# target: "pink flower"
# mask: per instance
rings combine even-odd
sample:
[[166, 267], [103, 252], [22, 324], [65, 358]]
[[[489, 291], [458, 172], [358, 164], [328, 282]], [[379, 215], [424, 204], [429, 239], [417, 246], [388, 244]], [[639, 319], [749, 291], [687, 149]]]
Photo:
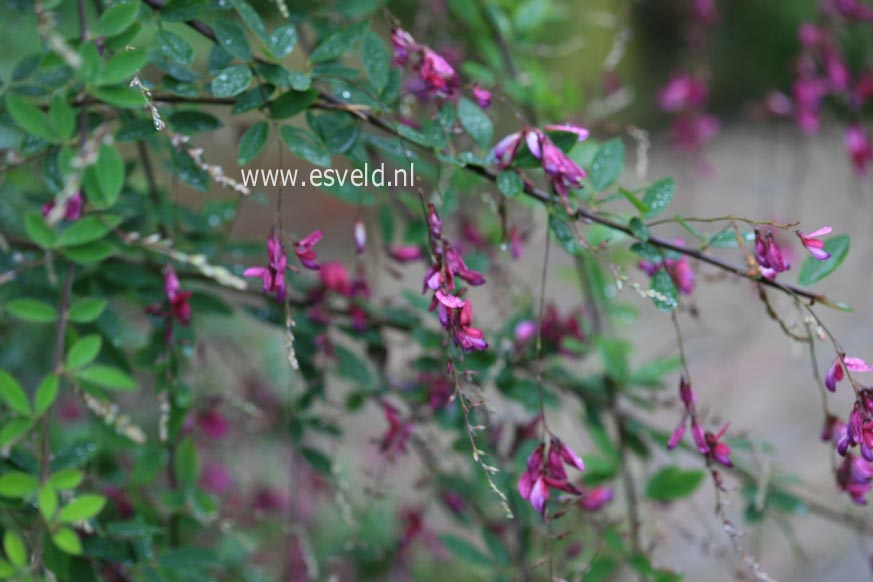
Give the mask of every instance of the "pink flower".
[[755, 230], [755, 253], [762, 276], [768, 279], [773, 279], [778, 273], [786, 271], [790, 268], [790, 264], [784, 258], [782, 252], [776, 243], [771, 232], [764, 234], [759, 230]]
[[805, 235], [799, 231], [795, 231], [802, 243], [814, 258], [821, 261], [829, 259], [831, 255], [824, 248], [824, 242], [815, 237], [823, 236], [832, 232], [831, 226], [826, 226]]
[[536, 336], [537, 328], [536, 322], [529, 320], [524, 320], [515, 325], [514, 334], [516, 342], [520, 344], [524, 344], [532, 340]]
[[599, 486], [585, 489], [579, 502], [580, 507], [587, 511], [598, 511], [614, 499], [614, 493], [611, 487]]
[[460, 80], [456, 72], [446, 60], [440, 55], [425, 45], [422, 49], [422, 56], [419, 71], [419, 75], [429, 91], [436, 96], [441, 97], [451, 97], [460, 84]]
[[243, 272], [245, 277], [261, 277], [263, 293], [275, 293], [277, 301], [283, 302], [287, 295], [285, 272], [287, 267], [287, 258], [281, 240], [275, 230], [271, 230], [267, 243], [268, 257], [268, 265], [261, 267], [250, 267]]
[[229, 424], [223, 415], [215, 409], [203, 411], [197, 416], [197, 426], [206, 436], [212, 439], [221, 439], [229, 432]]
[[398, 262], [404, 263], [419, 260], [423, 257], [422, 249], [418, 246], [412, 245], [389, 245], [387, 248], [387, 252], [390, 258]]
[[412, 36], [406, 31], [399, 28], [392, 29], [391, 38], [392, 44], [394, 48], [394, 56], [393, 61], [395, 65], [404, 66], [409, 59], [412, 53], [418, 51], [418, 46]]
[[844, 374], [843, 366], [850, 371], [855, 372], [868, 372], [873, 371], [873, 366], [868, 365], [864, 360], [854, 357], [842, 356], [837, 356], [834, 360], [825, 377], [825, 385], [829, 391], [835, 392], [836, 388], [836, 384], [844, 378]]
[[482, 109], [486, 109], [490, 106], [492, 99], [492, 93], [478, 84], [474, 84], [472, 91], [474, 97], [477, 103]]
[[577, 134], [577, 141], [585, 141], [590, 135], [589, 130], [581, 126], [569, 123], [563, 124], [550, 124], [545, 126], [544, 129], [548, 131], [572, 133]]
[[546, 136], [541, 136], [542, 166], [548, 177], [554, 191], [564, 199], [566, 205], [570, 205], [567, 196], [569, 190], [582, 187], [582, 182], [586, 177], [586, 172], [571, 159]]
[[545, 445], [541, 444], [532, 452], [527, 461], [527, 468], [520, 478], [518, 484], [518, 490], [521, 497], [529, 501], [537, 512], [542, 513], [549, 496], [549, 487], [575, 495], [583, 495], [582, 491], [569, 482], [565, 467], [567, 465], [580, 471], [584, 470], [584, 462], [572, 449], [555, 437], [551, 437], [547, 458], [544, 464]]
[[718, 134], [720, 127], [719, 121], [715, 116], [707, 114], [700, 114], [696, 112], [687, 112], [679, 115], [674, 119], [670, 128], [672, 144], [679, 149], [687, 151], [696, 151], [702, 147]]
[[729, 446], [720, 440], [728, 429], [730, 423], [726, 423], [720, 431], [714, 435], [710, 432], [705, 433], [705, 439], [709, 449], [709, 455], [717, 462], [728, 468], [733, 466], [729, 457], [731, 450]]
[[827, 91], [823, 81], [815, 77], [804, 76], [794, 81], [793, 88], [793, 93], [795, 104], [795, 119], [801, 130], [808, 134], [815, 133], [819, 130], [820, 122], [820, 104]]
[[863, 176], [867, 174], [869, 165], [873, 159], [873, 148], [869, 135], [864, 127], [860, 123], [856, 123], [849, 126], [846, 130], [844, 141], [845, 146], [850, 157], [857, 174]]
[[406, 444], [412, 432], [412, 425], [411, 421], [404, 421], [400, 418], [399, 411], [394, 407], [387, 403], [383, 403], [382, 406], [385, 418], [389, 425], [382, 437], [380, 447], [382, 452], [386, 454], [390, 457], [406, 452]]
[[321, 230], [316, 230], [303, 239], [295, 243], [295, 252], [298, 258], [304, 267], [311, 270], [318, 270], [319, 266], [317, 257], [313, 247], [323, 238], [323, 234]]
[[366, 228], [364, 222], [359, 218], [355, 220], [354, 229], [354, 240], [357, 254], [363, 254], [366, 246]]
[[[685, 295], [689, 295], [694, 292], [695, 284], [695, 277], [688, 257], [684, 255], [679, 258], [666, 258], [660, 263], [655, 263], [648, 261], [640, 261], [637, 266], [651, 277], [661, 269], [665, 269], [679, 292]], [[675, 244], [684, 245], [684, 241], [677, 239]]]
[[482, 330], [472, 327], [472, 323], [473, 315], [471, 302], [468, 299], [460, 310], [459, 325], [454, 333], [454, 342], [466, 352], [477, 351], [481, 351], [487, 349], [488, 345], [484, 339]]
[[[81, 217], [84, 201], [81, 191], [77, 191], [73, 196], [66, 200], [66, 207], [63, 216], [63, 220], [68, 221], [74, 221]], [[43, 205], [42, 210], [43, 217], [48, 216], [55, 206], [54, 200], [53, 200]]]
[[492, 151], [492, 155], [496, 160], [498, 168], [503, 169], [511, 166], [517, 154], [519, 147], [526, 135], [526, 130], [507, 135], [496, 144]]
[[165, 332], [165, 340], [168, 344], [172, 341], [173, 331], [172, 321], [176, 320], [184, 327], [189, 325], [192, 311], [189, 301], [192, 295], [190, 291], [184, 292], [180, 290], [180, 282], [171, 264], [165, 267], [164, 287], [165, 295], [167, 299], [168, 308], [163, 304], [157, 304], [148, 306], [145, 311], [150, 314], [165, 317], [167, 321]]
[[342, 295], [349, 295], [351, 291], [351, 282], [349, 274], [344, 265], [336, 261], [329, 261], [320, 266], [319, 274], [322, 284], [329, 291]]
[[676, 73], [660, 91], [658, 97], [658, 103], [661, 109], [667, 112], [676, 112], [704, 105], [708, 97], [708, 90], [705, 84], [695, 79], [691, 75], [684, 73]]
[[873, 487], [873, 466], [863, 458], [848, 454], [836, 472], [837, 482], [840, 488], [848, 494], [856, 504], [863, 505], [867, 504], [866, 496]]
[[233, 483], [232, 478], [228, 470], [222, 465], [213, 463], [209, 463], [202, 469], [199, 480], [200, 487], [208, 492], [218, 495], [223, 495], [229, 490]]
[[823, 37], [823, 33], [815, 24], [808, 22], [803, 22], [798, 29], [798, 37], [804, 47], [808, 49], [814, 48], [822, 42]]

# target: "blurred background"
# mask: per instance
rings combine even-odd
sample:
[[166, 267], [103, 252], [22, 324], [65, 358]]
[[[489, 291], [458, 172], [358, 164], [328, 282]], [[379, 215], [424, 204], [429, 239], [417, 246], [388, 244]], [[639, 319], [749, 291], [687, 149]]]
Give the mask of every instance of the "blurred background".
[[[562, 122], [549, 114], [571, 112], [574, 120], [590, 127], [598, 139], [622, 134], [629, 155], [624, 181], [639, 185], [674, 175], [678, 189], [673, 208], [687, 216], [732, 215], [799, 223], [805, 232], [826, 224], [852, 236], [851, 251], [842, 269], [818, 287], [830, 296], [853, 307], [855, 312], [820, 311], [849, 353], [873, 359], [873, 298], [869, 268], [873, 261], [873, 186], [854, 172], [844, 152], [842, 122], [826, 113], [820, 135], [804, 135], [790, 119], [769, 116], [763, 103], [772, 91], [790, 92], [799, 45], [797, 26], [819, 16], [818, 1], [718, 1], [719, 20], [709, 31], [704, 53], [689, 49], [688, 3], [681, 0], [506, 1], [500, 2], [525, 34], [520, 73], [544, 78], [530, 97], [542, 122]], [[797, 475], [809, 496], [838, 511], [852, 511], [873, 524], [871, 509], [854, 507], [833, 485], [829, 447], [819, 441], [823, 410], [805, 349], [789, 341], [767, 316], [751, 285], [727, 279], [701, 267], [694, 300], [699, 316], [683, 318], [686, 346], [700, 401], [712, 416], [731, 421], [732, 431], [760, 443], [759, 466]], [[234, 503], [254, 503], [265, 513], [285, 508], [286, 467], [269, 459], [288, 457], [280, 440], [264, 440], [256, 430], [261, 419], [240, 403], [247, 398], [281, 399], [290, 384], [279, 334], [240, 316], [207, 321], [209, 339], [198, 346], [200, 367], [190, 384], [213, 397], [229, 424], [229, 436], [203, 441], [216, 466], [227, 468], [232, 486], [225, 495]], [[745, 544], [771, 574], [782, 581], [870, 580], [873, 545], [842, 522], [811, 515], [749, 528]], [[746, 579], [712, 511], [711, 487], [706, 486], [690, 501], [673, 508], [644, 505], [644, 538], [650, 541], [658, 564], [685, 572], [689, 581]], [[326, 440], [346, 485], [389, 486], [368, 516], [367, 536], [389, 539], [402, 527], [393, 518], [400, 507], [420, 501], [415, 485], [423, 470], [416, 462], [398, 463], [382, 475], [375, 441], [385, 429], [380, 411], [374, 410], [342, 420], [348, 436], [340, 447]], [[677, 69], [700, 66], [705, 63], [710, 89], [709, 111], [718, 117], [721, 131], [704, 146], [690, 152], [675, 148], [669, 134], [670, 116], [659, 109], [656, 96]], [[320, 227], [326, 234], [318, 254], [325, 260], [353, 261], [352, 226], [359, 208], [315, 189], [301, 188], [287, 195], [284, 213], [285, 227], [298, 236]], [[461, 71], [475, 77], [488, 76], [477, 68], [476, 39], [464, 38], [461, 2], [399, 2], [387, 2], [392, 15], [434, 47], [468, 61]], [[33, 5], [25, 0], [9, 0], [0, 11], [0, 78], [7, 79], [21, 56], [41, 49], [32, 34]], [[641, 348], [634, 358], [641, 361], [676, 351], [671, 321], [625, 290], [638, 312], [638, 323], [618, 331]], [[264, 190], [242, 204], [230, 227], [234, 237], [261, 243], [272, 220], [276, 191]], [[544, 250], [545, 225], [528, 210], [518, 214], [530, 233], [521, 261], [507, 262], [511, 279], [529, 287], [538, 279]], [[342, 527], [342, 504], [312, 488], [297, 491], [313, 514], [316, 547], [329, 549], [339, 543], [331, 532]], [[248, 122], [244, 116], [193, 141], [207, 146], [209, 159], [236, 175], [236, 145]], [[423, 273], [419, 264], [399, 275], [376, 258], [370, 259], [376, 301], [392, 301], [402, 288], [415, 290]], [[570, 261], [560, 253], [553, 253], [547, 295], [565, 313], [580, 302]], [[159, 165], [159, 181], [176, 201], [198, 208], [229, 196], [224, 192], [198, 193], [175, 181]], [[552, 422], [583, 456], [592, 447], [573, 412], [554, 410]], [[289, 1], [292, 10], [371, 14], [381, 20], [378, 2], [331, 2], [330, 7]], [[505, 300], [493, 288], [479, 291], [477, 319], [487, 328]], [[45, 358], [37, 344], [13, 344], [6, 338], [0, 359]], [[504, 113], [496, 117], [497, 137], [517, 129], [518, 119]], [[832, 398], [831, 410], [847, 411], [852, 398], [846, 388]], [[278, 151], [273, 146], [260, 157], [258, 167], [279, 167]], [[416, 580], [445, 579], [449, 570], [436, 573], [426, 565], [417, 570]], [[728, 511], [745, 528], [744, 505], [736, 494]], [[618, 49], [623, 53], [613, 71], [604, 74], [604, 62]], [[73, 12], [59, 10], [59, 27], [73, 27]], [[648, 148], [626, 130], [630, 126], [648, 132]], [[178, 31], [198, 49], [206, 42], [180, 26]], [[666, 431], [673, 428], [676, 416], [667, 414], [657, 419]], [[635, 467], [642, 483], [657, 464]], [[435, 509], [427, 518], [443, 526], [449, 521]], [[525, 417], [520, 409], [495, 412], [517, 420]], [[392, 356], [402, 363], [401, 337], [396, 339]], [[286, 153], [280, 160], [287, 167], [303, 163]], [[368, 222], [377, 221], [378, 207], [365, 210]], [[136, 341], [137, 328], [127, 328], [125, 341]], [[821, 353], [819, 366], [827, 366], [832, 355]], [[665, 227], [658, 233], [681, 236], [682, 232]], [[727, 252], [723, 255], [739, 265], [742, 257]], [[620, 511], [621, 492], [609, 511]], [[225, 120], [220, 109], [204, 108]], [[784, 278], [794, 282], [797, 267]]]

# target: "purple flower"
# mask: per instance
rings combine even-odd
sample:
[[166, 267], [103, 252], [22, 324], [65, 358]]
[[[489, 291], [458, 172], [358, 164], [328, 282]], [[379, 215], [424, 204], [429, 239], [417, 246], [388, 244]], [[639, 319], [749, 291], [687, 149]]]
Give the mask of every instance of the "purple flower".
[[863, 505], [867, 504], [866, 496], [873, 487], [873, 466], [863, 458], [848, 454], [838, 469], [836, 473], [837, 482], [840, 488], [848, 494], [856, 504]]
[[518, 490], [521, 497], [529, 501], [537, 512], [542, 513], [549, 496], [549, 488], [553, 488], [575, 495], [582, 495], [583, 491], [573, 485], [568, 481], [568, 477], [565, 467], [567, 465], [580, 471], [584, 470], [584, 462], [572, 449], [555, 437], [551, 437], [547, 457], [545, 453], [545, 444], [540, 444], [527, 459], [527, 468], [520, 478], [518, 484]]
[[283, 302], [287, 295], [285, 272], [287, 267], [287, 258], [281, 240], [275, 230], [271, 230], [267, 243], [268, 257], [268, 265], [261, 267], [250, 267], [243, 272], [245, 277], [258, 277], [262, 278], [263, 293], [275, 293], [277, 301]]
[[829, 391], [835, 392], [836, 388], [836, 384], [844, 378], [844, 374], [843, 365], [848, 370], [854, 372], [868, 372], [873, 371], [873, 366], [868, 365], [864, 360], [855, 357], [841, 356], [837, 356], [834, 360], [825, 377], [825, 385]]
[[[689, 258], [683, 255], [679, 258], [666, 258], [660, 263], [655, 263], [648, 261], [640, 261], [637, 266], [651, 277], [661, 269], [665, 269], [679, 292], [685, 295], [689, 295], [694, 292], [695, 284], [695, 276]], [[683, 245], [685, 242], [679, 239], [674, 242], [679, 245]]]
[[860, 123], [856, 123], [849, 126], [846, 130], [844, 141], [845, 146], [857, 174], [863, 176], [867, 174], [870, 163], [873, 161], [873, 145], [865, 128]]
[[759, 268], [762, 276], [768, 279], [773, 279], [778, 273], [786, 271], [790, 268], [790, 264], [784, 258], [782, 252], [776, 243], [771, 232], [764, 234], [759, 230], [755, 230], [755, 252], [756, 258], [759, 264]]
[[412, 245], [389, 245], [387, 248], [387, 252], [390, 258], [398, 262], [404, 263], [419, 260], [423, 257], [422, 249], [418, 246]]
[[614, 494], [612, 488], [603, 486], [599, 486], [585, 489], [579, 502], [580, 507], [585, 510], [591, 512], [600, 510], [607, 504], [613, 500]]
[[229, 428], [229, 424], [223, 415], [215, 409], [203, 411], [197, 416], [197, 426], [203, 434], [212, 439], [220, 439], [227, 435]]
[[831, 255], [824, 248], [824, 242], [815, 237], [822, 236], [831, 233], [833, 229], [829, 226], [825, 226], [810, 233], [804, 234], [799, 231], [795, 231], [798, 237], [800, 238], [803, 245], [815, 259], [822, 261], [829, 259]]
[[380, 447], [382, 452], [386, 454], [390, 457], [406, 452], [406, 444], [412, 432], [412, 425], [411, 421], [404, 421], [400, 418], [399, 411], [394, 407], [386, 402], [382, 404], [384, 416], [389, 425], [382, 437]]
[[474, 97], [477, 103], [482, 109], [486, 109], [490, 106], [492, 99], [492, 95], [490, 91], [482, 87], [478, 84], [474, 84], [472, 91]]
[[571, 133], [577, 134], [577, 141], [585, 141], [590, 135], [589, 130], [581, 126], [569, 123], [563, 124], [550, 124], [545, 126], [544, 129], [548, 131]]
[[393, 64], [400, 66], [404, 66], [409, 59], [412, 53], [416, 52], [419, 48], [414, 39], [407, 31], [399, 28], [392, 29], [391, 38], [392, 44], [394, 48], [394, 53]]
[[440, 97], [448, 97], [452, 96], [461, 83], [457, 74], [450, 64], [440, 55], [428, 47], [421, 48], [422, 52], [421, 62], [419, 66], [419, 75], [429, 91], [434, 95]]
[[352, 286], [349, 274], [344, 265], [336, 261], [329, 261], [320, 266], [319, 276], [325, 289], [340, 295], [350, 295]]
[[367, 236], [365, 224], [359, 217], [355, 222], [354, 227], [354, 240], [357, 254], [363, 254], [366, 247], [366, 240]]
[[321, 230], [316, 230], [303, 239], [295, 243], [295, 252], [302, 265], [306, 268], [312, 270], [318, 270], [319, 266], [317, 256], [314, 250], [314, 246], [323, 238], [323, 234]]
[[[66, 201], [66, 206], [64, 210], [63, 220], [68, 221], [74, 221], [79, 219], [81, 215], [84, 203], [84, 199], [80, 191], [78, 191]], [[54, 200], [53, 200], [43, 205], [42, 210], [43, 217], [48, 216], [55, 206]]]
[[218, 495], [222, 495], [228, 492], [233, 483], [232, 478], [228, 470], [222, 465], [213, 463], [209, 463], [202, 469], [199, 481], [200, 487], [206, 491]]
[[676, 73], [660, 91], [658, 97], [658, 103], [661, 109], [667, 112], [676, 112], [692, 108], [698, 108], [705, 104], [708, 97], [708, 90], [705, 84], [695, 79], [687, 73]]

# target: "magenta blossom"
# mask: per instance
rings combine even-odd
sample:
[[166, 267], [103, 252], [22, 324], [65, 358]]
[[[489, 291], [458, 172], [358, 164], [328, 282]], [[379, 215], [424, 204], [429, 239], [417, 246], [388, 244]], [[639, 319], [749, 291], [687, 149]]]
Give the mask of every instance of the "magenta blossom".
[[704, 83], [685, 73], [676, 73], [660, 91], [658, 97], [658, 103], [661, 109], [667, 112], [676, 112], [688, 109], [701, 107], [706, 103], [708, 96], [708, 89]]
[[825, 377], [825, 385], [829, 391], [835, 392], [836, 388], [836, 384], [844, 378], [844, 372], [843, 367], [852, 372], [868, 372], [873, 371], [873, 366], [868, 365], [864, 360], [855, 357], [841, 356], [837, 356], [828, 371]]
[[[80, 190], [78, 191], [66, 200], [66, 205], [62, 219], [68, 221], [74, 221], [79, 219], [81, 215], [84, 203], [84, 199]], [[53, 200], [43, 205], [42, 210], [43, 217], [48, 216], [51, 211], [55, 208], [55, 202]]]
[[354, 240], [357, 254], [363, 254], [366, 247], [366, 228], [364, 222], [359, 218], [355, 220], [354, 229]]
[[329, 291], [342, 295], [350, 295], [352, 286], [350, 276], [345, 266], [339, 262], [335, 261], [332, 261], [322, 264], [319, 270], [319, 275], [322, 285]]
[[867, 174], [871, 161], [873, 161], [873, 144], [871, 144], [870, 136], [866, 130], [861, 124], [856, 123], [849, 126], [846, 130], [844, 141], [845, 146], [857, 174], [863, 176]]
[[614, 499], [614, 492], [611, 487], [599, 486], [596, 487], [588, 488], [583, 490], [582, 496], [579, 502], [579, 506], [583, 509], [590, 512], [601, 510], [606, 505]]
[[[689, 295], [694, 292], [695, 284], [695, 277], [688, 257], [684, 255], [679, 258], [666, 258], [660, 263], [654, 263], [650, 261], [643, 260], [638, 263], [638, 267], [651, 277], [660, 270], [664, 269], [670, 275], [671, 279], [679, 292], [685, 295]], [[679, 245], [684, 245], [684, 241], [678, 239], [674, 242]]]
[[197, 417], [197, 426], [203, 434], [212, 439], [220, 439], [227, 435], [230, 427], [228, 422], [222, 414], [216, 410], [211, 409], [200, 412]]
[[472, 89], [472, 93], [477, 103], [482, 109], [486, 109], [490, 106], [492, 99], [492, 95], [490, 91], [482, 87], [478, 84], [475, 84]]
[[804, 246], [815, 259], [822, 261], [829, 259], [831, 255], [824, 248], [824, 242], [816, 238], [833, 232], [831, 226], [826, 226], [805, 235], [799, 231], [795, 231]]
[[873, 466], [863, 458], [848, 454], [840, 466], [837, 470], [836, 476], [839, 487], [849, 495], [856, 504], [863, 505], [867, 504], [866, 496], [873, 487]]
[[667, 445], [669, 450], [674, 449], [681, 441], [686, 431], [689, 418], [693, 440], [700, 454], [727, 467], [731, 467], [732, 463], [730, 459], [731, 450], [729, 446], [721, 441], [730, 424], [726, 424], [716, 435], [704, 430], [698, 422], [696, 410], [696, 396], [688, 380], [684, 376], [680, 378], [679, 394], [685, 410], [679, 423], [669, 438]]
[[168, 264], [165, 270], [164, 287], [167, 304], [160, 303], [148, 306], [145, 311], [150, 314], [166, 318], [165, 341], [171, 343], [173, 335], [173, 320], [177, 321], [184, 327], [189, 326], [192, 310], [189, 302], [192, 295], [190, 291], [181, 291], [179, 280], [172, 266]]
[[312, 270], [319, 270], [319, 265], [317, 257], [313, 247], [323, 238], [323, 234], [321, 230], [315, 230], [310, 235], [295, 243], [295, 252], [302, 265], [306, 268]]
[[405, 421], [401, 419], [399, 412], [395, 407], [384, 402], [382, 405], [384, 416], [389, 425], [381, 439], [380, 447], [381, 451], [390, 457], [400, 454], [406, 453], [406, 445], [412, 431], [412, 425], [411, 421]]
[[756, 229], [755, 234], [755, 254], [758, 262], [761, 275], [768, 279], [773, 279], [777, 274], [785, 271], [790, 268], [790, 263], [784, 259], [782, 252], [776, 243], [771, 232], [764, 234], [760, 231]]
[[394, 64], [398, 66], [404, 66], [411, 61], [414, 69], [418, 72], [419, 78], [427, 92], [436, 97], [445, 98], [453, 96], [460, 84], [460, 79], [454, 69], [444, 57], [427, 46], [417, 44], [414, 39], [407, 31], [397, 28], [392, 31], [392, 43], [394, 47]]
[[232, 477], [226, 467], [220, 464], [210, 463], [203, 467], [200, 475], [199, 482], [200, 487], [206, 491], [218, 495], [222, 495], [228, 492], [233, 483]]
[[407, 31], [399, 28], [392, 29], [391, 38], [392, 44], [394, 48], [394, 53], [393, 64], [400, 66], [404, 66], [407, 62], [412, 54], [420, 49], [414, 39]]
[[422, 249], [418, 246], [414, 245], [389, 245], [386, 250], [390, 258], [401, 263], [411, 262], [422, 259], [423, 257]]
[[563, 132], [576, 134], [577, 138], [577, 141], [585, 141], [590, 135], [589, 130], [581, 126], [570, 123], [566, 123], [562, 124], [549, 124], [544, 126], [544, 130], [552, 132]]
[[268, 265], [261, 267], [250, 267], [243, 272], [245, 277], [258, 277], [262, 278], [263, 293], [275, 293], [277, 301], [283, 302], [287, 295], [285, 272], [287, 267], [287, 258], [280, 238], [275, 230], [271, 230], [267, 243], [268, 257]]
[[584, 462], [573, 450], [555, 437], [552, 437], [549, 444], [547, 459], [545, 455], [545, 444], [541, 443], [528, 458], [526, 471], [522, 475], [518, 483], [518, 490], [521, 497], [529, 501], [537, 512], [543, 513], [545, 504], [549, 497], [549, 487], [575, 495], [582, 495], [583, 491], [571, 484], [564, 466], [565, 464], [580, 471], [584, 471]]
[[720, 127], [719, 121], [715, 116], [707, 114], [700, 114], [696, 112], [679, 113], [670, 126], [671, 141], [676, 148], [691, 152], [698, 150], [705, 145], [718, 134]]

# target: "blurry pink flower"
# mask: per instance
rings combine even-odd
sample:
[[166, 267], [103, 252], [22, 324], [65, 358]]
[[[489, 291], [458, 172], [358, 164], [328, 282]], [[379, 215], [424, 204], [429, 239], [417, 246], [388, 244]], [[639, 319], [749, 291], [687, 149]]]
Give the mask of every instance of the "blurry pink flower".
[[830, 258], [831, 254], [824, 250], [824, 242], [815, 237], [823, 236], [832, 232], [831, 226], [826, 226], [807, 234], [796, 231], [797, 236], [800, 238], [803, 245], [815, 259], [822, 261]]
[[537, 330], [537, 323], [531, 320], [523, 320], [516, 324], [514, 331], [515, 341], [520, 344], [525, 344], [535, 338]]
[[693, 16], [695, 20], [704, 25], [710, 26], [716, 23], [719, 19], [719, 12], [714, 0], [693, 0]]
[[451, 97], [460, 84], [460, 80], [457, 74], [450, 64], [440, 55], [428, 47], [421, 48], [422, 52], [421, 62], [419, 66], [419, 75], [429, 91], [435, 96], [440, 97]]
[[821, 43], [823, 37], [823, 33], [815, 24], [808, 22], [803, 22], [798, 28], [798, 37], [802, 45], [806, 48], [813, 48]]
[[701, 114], [694, 112], [687, 112], [679, 115], [674, 119], [670, 127], [671, 139], [673, 145], [679, 149], [692, 152], [700, 149], [719, 133], [720, 126], [719, 121], [715, 116], [708, 114]]
[[577, 134], [577, 141], [585, 141], [590, 135], [589, 130], [576, 124], [568, 123], [563, 124], [549, 124], [544, 126], [544, 129], [548, 131], [572, 133]]
[[803, 77], [796, 79], [793, 85], [793, 94], [795, 105], [795, 120], [800, 129], [808, 134], [816, 133], [820, 126], [820, 104], [826, 93], [826, 88], [822, 80], [818, 78]]
[[382, 407], [385, 418], [389, 425], [382, 437], [380, 447], [382, 452], [386, 454], [390, 457], [406, 452], [406, 444], [412, 432], [412, 422], [401, 420], [398, 409], [389, 404], [383, 402]]
[[[66, 201], [66, 207], [64, 211], [63, 220], [68, 221], [74, 221], [81, 217], [84, 201], [81, 191], [78, 191]], [[55, 208], [55, 202], [53, 200], [43, 205], [42, 210], [43, 217], [46, 217]]]
[[849, 126], [846, 130], [844, 141], [845, 146], [850, 156], [853, 165], [858, 175], [863, 176], [867, 174], [869, 165], [873, 159], [873, 147], [868, 132], [860, 123], [856, 123]]
[[585, 489], [579, 502], [580, 507], [587, 511], [598, 511], [614, 499], [614, 492], [611, 487], [600, 486]]
[[720, 431], [714, 435], [708, 432], [705, 435], [706, 442], [709, 448], [709, 454], [712, 459], [726, 467], [732, 467], [733, 465], [730, 458], [731, 450], [729, 446], [721, 440], [730, 425], [727, 422]]
[[197, 425], [200, 431], [209, 438], [216, 439], [224, 438], [229, 430], [229, 424], [223, 415], [216, 410], [212, 409], [200, 412], [197, 417]]
[[684, 73], [676, 73], [661, 90], [658, 95], [658, 103], [661, 109], [667, 112], [676, 112], [705, 105], [708, 95], [708, 90], [705, 84], [695, 79], [691, 75]]
[[474, 84], [472, 91], [474, 97], [477, 103], [482, 109], [486, 109], [490, 106], [492, 99], [492, 95], [490, 91], [482, 87], [478, 84]]
[[223, 495], [229, 490], [232, 484], [232, 478], [228, 470], [222, 465], [213, 463], [209, 463], [202, 469], [199, 481], [200, 487], [208, 492], [218, 495]]
[[838, 469], [836, 473], [837, 482], [841, 489], [847, 493], [856, 504], [863, 505], [867, 504], [866, 496], [873, 487], [873, 466], [863, 458], [848, 454]]
[[351, 282], [349, 274], [346, 268], [343, 264], [336, 261], [330, 261], [321, 265], [319, 271], [319, 276], [324, 287], [330, 291], [342, 295], [349, 295], [351, 291]]
[[394, 54], [393, 63], [398, 66], [404, 66], [409, 59], [412, 53], [418, 51], [418, 46], [412, 36], [406, 31], [399, 28], [392, 29], [391, 39], [394, 50]]
[[415, 261], [423, 258], [423, 254], [421, 248], [415, 245], [389, 245], [387, 248], [387, 252], [390, 258], [394, 260], [402, 263]]
[[364, 222], [359, 218], [355, 220], [354, 229], [354, 240], [357, 254], [363, 254], [366, 246], [366, 228]]
[[287, 495], [282, 491], [268, 487], [260, 487], [255, 493], [252, 502], [252, 506], [253, 510], [269, 513], [274, 513], [278, 511], [283, 511], [287, 509], [289, 505], [289, 500]]
[[580, 471], [584, 470], [584, 464], [581, 458], [569, 447], [563, 443], [556, 437], [552, 437], [549, 445], [548, 458], [544, 464], [545, 445], [541, 444], [532, 452], [527, 461], [527, 467], [518, 482], [518, 490], [521, 497], [529, 501], [537, 512], [542, 513], [549, 496], [549, 488], [553, 488], [576, 495], [581, 495], [582, 491], [570, 483], [564, 465], [568, 465]]
[[837, 356], [834, 360], [825, 377], [825, 385], [829, 391], [835, 392], [837, 383], [843, 379], [845, 374], [843, 366], [851, 372], [868, 372], [873, 371], [873, 366], [868, 365], [865, 361], [859, 358], [846, 356]]
[[295, 252], [298, 258], [304, 267], [311, 270], [318, 270], [319, 266], [317, 256], [313, 248], [323, 237], [322, 230], [315, 230], [310, 235], [295, 243]]

